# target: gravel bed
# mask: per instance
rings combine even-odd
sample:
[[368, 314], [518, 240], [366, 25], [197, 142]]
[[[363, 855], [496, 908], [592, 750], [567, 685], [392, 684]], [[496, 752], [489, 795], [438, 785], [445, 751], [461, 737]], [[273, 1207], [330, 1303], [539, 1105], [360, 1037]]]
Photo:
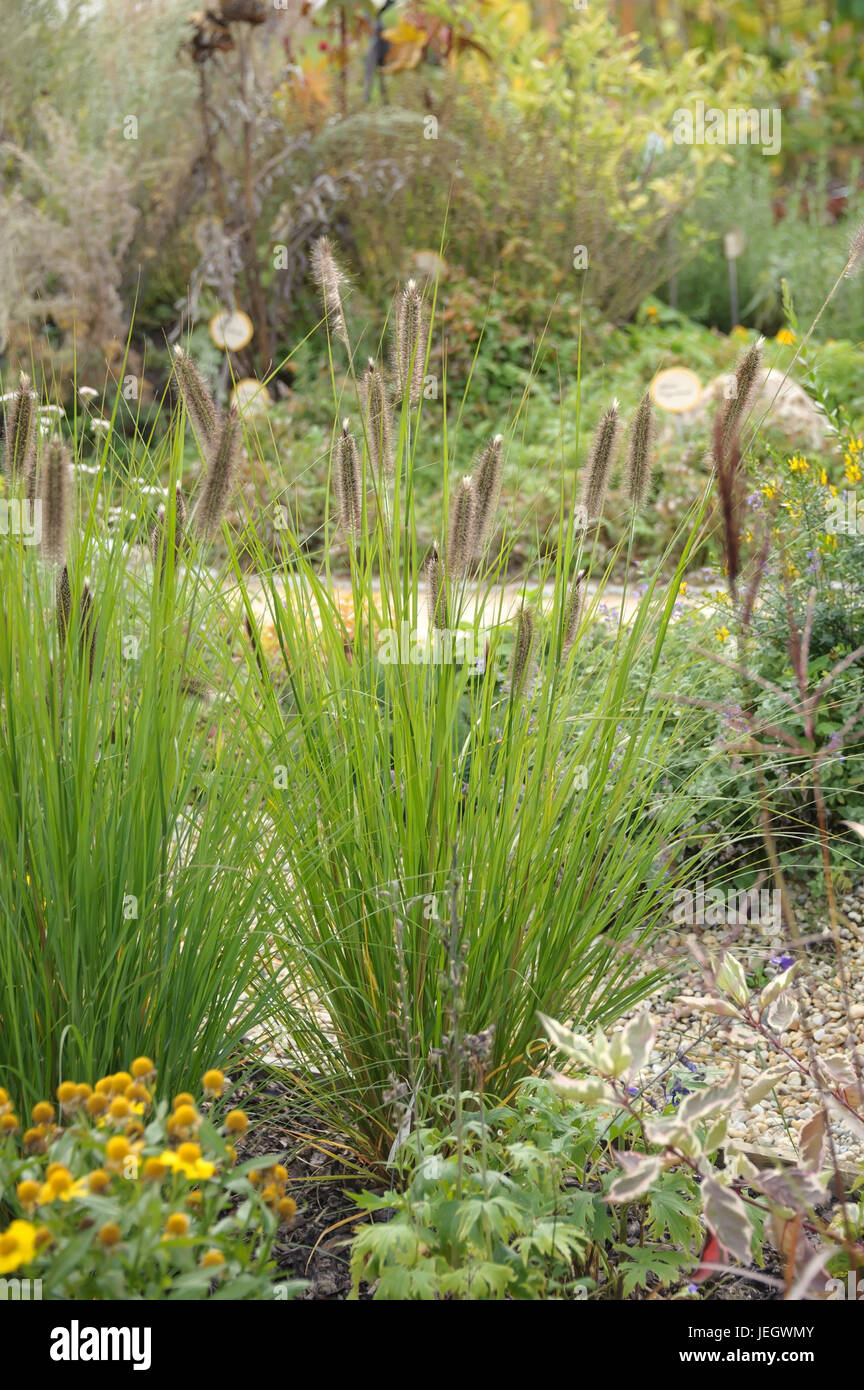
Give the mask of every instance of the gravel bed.
[[[666, 980], [634, 1013], [648, 1008], [658, 1027], [651, 1092], [675, 1100], [692, 1086], [692, 1079], [725, 1079], [738, 1064], [744, 1083], [754, 1083], [766, 1070], [784, 1062], [785, 1057], [751, 1029], [732, 1019], [718, 1018], [686, 1000], [706, 993], [705, 980], [688, 947], [688, 937], [694, 938], [700, 950], [719, 958], [725, 948], [731, 950], [750, 977], [763, 970], [766, 980], [779, 972], [782, 957], [804, 960], [795, 991], [800, 1015], [782, 1039], [792, 1056], [806, 1063], [811, 1047], [817, 1059], [848, 1052], [850, 1024], [858, 1055], [864, 1056], [864, 884], [837, 903], [842, 915], [841, 946], [851, 997], [847, 1020], [835, 946], [821, 914], [799, 924], [806, 945], [797, 947], [783, 937], [768, 937], [760, 925], [676, 928], [665, 935], [636, 970], [638, 976], [669, 965], [675, 972], [673, 981]], [[810, 1080], [792, 1070], [770, 1095], [751, 1109], [731, 1112], [729, 1138], [793, 1160], [801, 1127], [819, 1108], [819, 1098]], [[832, 1120], [837, 1159], [844, 1168], [864, 1164], [864, 1141], [843, 1124]]]

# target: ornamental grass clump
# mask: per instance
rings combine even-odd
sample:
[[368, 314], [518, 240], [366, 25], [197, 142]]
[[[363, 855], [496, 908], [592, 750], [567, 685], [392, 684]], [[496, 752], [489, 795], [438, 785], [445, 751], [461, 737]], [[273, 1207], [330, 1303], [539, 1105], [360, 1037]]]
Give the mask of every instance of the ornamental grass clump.
[[[268, 1298], [273, 1296], [273, 1246], [278, 1233], [293, 1221], [298, 1206], [289, 1191], [290, 1175], [274, 1154], [239, 1162], [236, 1146], [249, 1124], [245, 1111], [225, 1109], [231, 1084], [219, 1068], [205, 1071], [199, 1097], [181, 1092], [170, 1108], [158, 1099], [156, 1065], [144, 1055], [133, 1061], [129, 1070], [106, 1075], [92, 1085], [65, 1079], [56, 1087], [56, 1105], [42, 1099], [32, 1107], [33, 1125], [22, 1134], [10, 1125], [0, 1137], [0, 1184], [8, 1213], [0, 1237], [0, 1272], [41, 1281], [41, 1297], [67, 1300], [110, 1299]], [[280, 1285], [280, 1297], [293, 1297], [304, 1288], [302, 1280]], [[0, 1089], [0, 1119], [13, 1113], [7, 1091]]]
[[[441, 980], [452, 969], [440, 926], [452, 916], [460, 920], [461, 1025], [467, 1035], [489, 1037], [486, 1085], [502, 1095], [519, 1075], [536, 1030], [535, 1009], [578, 1008], [591, 1022], [613, 1018], [651, 985], [632, 971], [632, 952], [664, 922], [678, 867], [672, 847], [694, 810], [687, 778], [671, 778], [667, 708], [649, 693], [684, 570], [690, 561], [706, 503], [702, 498], [601, 661], [587, 658], [601, 624], [596, 588], [618, 559], [574, 521], [572, 460], [548, 463], [549, 485], [560, 489], [561, 507], [549, 534], [537, 538], [541, 562], [520, 579], [518, 600], [502, 585], [532, 516], [505, 525], [499, 502], [506, 432], [503, 426], [470, 464], [436, 403], [404, 396], [399, 414], [369, 407], [384, 370], [374, 358], [359, 382], [334, 375], [335, 407], [341, 420], [355, 391], [365, 428], [356, 445], [374, 507], [346, 507], [337, 454], [330, 469], [334, 500], [321, 563], [289, 527], [275, 564], [262, 540], [248, 542], [277, 644], [265, 678], [252, 646], [245, 653], [261, 704], [255, 744], [280, 861], [279, 881], [257, 911], [292, 982], [275, 1005], [302, 1058], [302, 1083], [367, 1155], [386, 1159], [396, 1135], [410, 1132], [447, 1082], [433, 1064], [447, 1030]], [[442, 431], [440, 532], [445, 543], [427, 548], [418, 541], [415, 509], [416, 447], [426, 428]], [[602, 420], [590, 455], [588, 495], [597, 518], [614, 461], [620, 421], [614, 405]], [[382, 467], [380, 422], [390, 422], [388, 468]], [[352, 546], [333, 547], [349, 520]], [[528, 388], [518, 413], [532, 409]]]
[[[56, 437], [43, 440], [35, 469], [33, 528], [12, 527], [0, 546], [0, 583], [5, 603], [0, 646], [0, 914], [16, 928], [4, 934], [0, 960], [0, 1074], [17, 1077], [29, 1104], [58, 1085], [60, 1066], [83, 1075], [110, 1067], [126, 1049], [132, 1020], [144, 1046], [160, 1054], [167, 1084], [198, 1057], [222, 1061], [234, 1051], [253, 1017], [261, 1022], [274, 985], [261, 961], [255, 903], [268, 892], [274, 846], [261, 836], [260, 821], [267, 798], [243, 735], [248, 709], [244, 690], [237, 690], [235, 649], [245, 644], [243, 619], [226, 598], [224, 573], [186, 521], [179, 485], [180, 435], [171, 435], [159, 449], [117, 437], [111, 421], [98, 438], [98, 463], [90, 463], [92, 442], [60, 419]], [[176, 578], [171, 585], [133, 559], [148, 556], [154, 525], [169, 538], [157, 553]], [[8, 504], [11, 516], [26, 515], [19, 476]], [[188, 564], [179, 567], [170, 550], [180, 539]], [[163, 494], [165, 515], [153, 513], [155, 492]], [[233, 687], [232, 700], [209, 695]]]

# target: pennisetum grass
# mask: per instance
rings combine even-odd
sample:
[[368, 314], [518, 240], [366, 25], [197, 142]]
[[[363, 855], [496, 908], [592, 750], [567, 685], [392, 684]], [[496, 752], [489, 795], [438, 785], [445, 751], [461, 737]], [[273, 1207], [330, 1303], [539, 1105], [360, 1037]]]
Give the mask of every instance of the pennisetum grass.
[[[408, 409], [412, 384], [397, 371], [403, 407], [392, 416], [392, 472], [381, 466], [382, 410], [370, 404], [384, 371], [374, 359], [359, 383], [350, 378], [365, 423], [360, 475], [377, 491], [375, 508], [345, 507], [337, 433], [331, 469], [339, 530], [348, 518], [353, 534], [344, 578], [316, 563], [289, 529], [276, 562], [262, 542], [249, 541], [276, 647], [263, 678], [258, 652], [247, 643], [248, 673], [260, 700], [256, 744], [282, 870], [260, 910], [291, 978], [279, 1006], [280, 1025], [292, 1036], [298, 1059], [295, 1080], [372, 1154], [387, 1156], [398, 1126], [393, 1095], [417, 1097], [410, 1118], [421, 1124], [425, 1099], [439, 1086], [431, 1060], [448, 1028], [440, 978], [449, 969], [441, 922], [459, 920], [463, 959], [459, 1009], [465, 1033], [489, 1038], [483, 1084], [502, 1095], [529, 1063], [538, 1009], [592, 1021], [611, 1020], [650, 986], [631, 973], [632, 953], [663, 921], [676, 871], [669, 849], [692, 811], [685, 784], [664, 782], [670, 756], [666, 707], [630, 678], [635, 666], [654, 673], [695, 532], [676, 538], [604, 664], [581, 660], [597, 619], [597, 598], [589, 593], [592, 562], [569, 522], [565, 487], [556, 531], [567, 543], [548, 546], [536, 574], [524, 577], [516, 619], [501, 583], [518, 542], [518, 530], [505, 530], [494, 557], [487, 540], [497, 527], [504, 438], [496, 436], [452, 489], [446, 431], [441, 483], [447, 545], [419, 556], [413, 505], [413, 450], [425, 416]], [[601, 509], [620, 431], [616, 406], [602, 420], [591, 454], [588, 489], [595, 518]], [[603, 557], [600, 578], [615, 557]]]
[[[15, 488], [31, 487], [42, 504], [42, 544], [14, 534], [1, 538], [0, 575], [4, 612], [0, 635], [0, 909], [6, 928], [0, 932], [0, 1072], [31, 1103], [66, 1079], [103, 1074], [126, 1064], [131, 1050], [156, 1056], [166, 1089], [182, 1087], [190, 1069], [236, 1056], [246, 1029], [268, 1012], [268, 978], [260, 963], [261, 938], [257, 910], [273, 877], [273, 847], [260, 839], [266, 794], [242, 733], [248, 712], [237, 686], [233, 653], [241, 638], [241, 622], [201, 558], [196, 537], [185, 535], [185, 502], [171, 484], [159, 523], [189, 550], [189, 568], [177, 565], [176, 585], [154, 584], [146, 558], [154, 522], [150, 492], [164, 475], [179, 477], [181, 437], [174, 435], [161, 447], [135, 445], [128, 482], [115, 484], [108, 464], [115, 447], [113, 424], [99, 442], [100, 476], [72, 470], [84, 442], [62, 438], [46, 442], [34, 484], [19, 477], [23, 456], [17, 454]], [[184, 691], [193, 682], [223, 691], [223, 699], [193, 702]], [[94, 506], [97, 486], [105, 506]]]

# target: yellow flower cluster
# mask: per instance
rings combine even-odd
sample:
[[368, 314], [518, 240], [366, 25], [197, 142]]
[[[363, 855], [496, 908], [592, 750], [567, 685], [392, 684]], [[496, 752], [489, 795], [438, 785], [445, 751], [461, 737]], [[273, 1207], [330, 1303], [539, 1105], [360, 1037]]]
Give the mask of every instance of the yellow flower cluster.
[[7, 1092], [0, 1086], [0, 1136], [15, 1133], [19, 1127], [19, 1120], [14, 1111]]
[[861, 455], [864, 450], [864, 441], [859, 437], [851, 437], [848, 442], [847, 450], [844, 455], [844, 464], [845, 478], [848, 483], [854, 485], [861, 481], [864, 476], [860, 462]]
[[[178, 1093], [163, 1126], [169, 1146], [145, 1156], [145, 1130], [141, 1119], [153, 1106], [152, 1084], [156, 1077], [156, 1067], [148, 1057], [139, 1057], [126, 1070], [104, 1076], [93, 1085], [63, 1080], [56, 1090], [56, 1105], [40, 1099], [32, 1109], [32, 1126], [22, 1137], [24, 1152], [34, 1156], [45, 1154], [51, 1142], [64, 1136], [89, 1138], [90, 1149], [95, 1147], [101, 1165], [79, 1177], [67, 1163], [34, 1164], [15, 1185], [15, 1195], [22, 1217], [0, 1232], [0, 1276], [27, 1265], [62, 1229], [37, 1225], [37, 1211], [44, 1211], [46, 1220], [60, 1220], [63, 1204], [105, 1194], [121, 1199], [130, 1190], [129, 1179], [158, 1184], [178, 1175], [194, 1185], [181, 1200], [194, 1214], [205, 1206], [201, 1185], [219, 1176], [217, 1163], [206, 1157], [198, 1140], [203, 1117], [192, 1092]], [[294, 1200], [286, 1195], [287, 1170], [279, 1164], [254, 1177], [264, 1202], [285, 1223], [297, 1212]], [[123, 1248], [124, 1231], [115, 1219], [94, 1227], [94, 1243], [107, 1254]], [[188, 1213], [169, 1209], [162, 1230], [163, 1240], [182, 1239], [193, 1233]], [[227, 1142], [245, 1134], [249, 1122], [244, 1110], [232, 1109], [224, 1117], [221, 1131]], [[6, 1091], [0, 1088], [0, 1137], [17, 1131], [19, 1122]], [[202, 1078], [203, 1096], [210, 1101], [225, 1093], [226, 1079], [223, 1072], [211, 1067]], [[223, 1251], [210, 1247], [202, 1252], [199, 1264], [218, 1278], [229, 1269]], [[228, 1162], [235, 1162], [234, 1145], [227, 1143]], [[64, 1118], [70, 1121], [69, 1128], [62, 1128]]]
[[262, 1201], [280, 1216], [281, 1220], [286, 1223], [291, 1222], [296, 1214], [296, 1202], [285, 1194], [289, 1178], [286, 1168], [279, 1163], [270, 1167], [250, 1172], [249, 1179], [253, 1186], [259, 1188]]

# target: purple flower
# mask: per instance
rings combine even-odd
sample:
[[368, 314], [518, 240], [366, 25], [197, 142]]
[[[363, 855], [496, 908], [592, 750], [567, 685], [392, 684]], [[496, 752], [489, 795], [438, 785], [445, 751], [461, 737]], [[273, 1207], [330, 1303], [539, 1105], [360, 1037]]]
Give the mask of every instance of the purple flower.
[[775, 965], [782, 971], [788, 970], [794, 962], [792, 957], [784, 954], [779, 956], [771, 956], [770, 963]]

